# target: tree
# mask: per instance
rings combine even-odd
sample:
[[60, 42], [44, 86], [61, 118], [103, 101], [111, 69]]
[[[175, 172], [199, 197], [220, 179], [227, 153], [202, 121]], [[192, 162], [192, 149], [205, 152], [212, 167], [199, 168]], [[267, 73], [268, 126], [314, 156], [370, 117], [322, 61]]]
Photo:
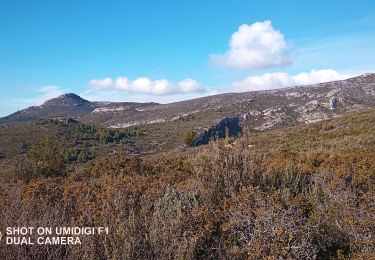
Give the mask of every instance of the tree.
[[62, 154], [58, 151], [57, 146], [48, 139], [44, 139], [38, 146], [33, 146], [30, 150], [28, 154], [29, 158], [31, 161], [33, 168], [34, 175], [43, 176], [57, 176], [62, 175], [65, 168], [66, 163]]
[[196, 135], [196, 134], [193, 130], [189, 130], [185, 132], [183, 136], [183, 142], [188, 145], [190, 146], [193, 145]]

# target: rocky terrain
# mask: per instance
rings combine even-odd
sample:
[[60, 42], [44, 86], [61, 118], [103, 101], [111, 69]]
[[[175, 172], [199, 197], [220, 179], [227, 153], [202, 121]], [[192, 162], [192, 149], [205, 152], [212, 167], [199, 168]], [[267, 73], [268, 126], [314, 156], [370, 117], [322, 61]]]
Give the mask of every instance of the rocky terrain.
[[0, 125], [4, 127], [38, 119], [45, 119], [58, 116], [71, 117], [81, 122], [99, 125], [112, 128], [143, 127], [148, 134], [154, 139], [162, 138], [166, 142], [174, 142], [179, 136], [176, 132], [192, 129], [198, 133], [202, 133], [220, 122], [224, 117], [240, 117], [240, 126], [258, 131], [309, 123], [336, 117], [347, 112], [362, 110], [368, 108], [375, 107], [375, 74], [366, 74], [350, 79], [319, 84], [244, 93], [228, 93], [168, 104], [120, 102], [90, 102], [74, 94], [66, 94], [47, 101], [43, 105], [24, 109], [6, 117], [0, 118]]
[[239, 124], [239, 118], [237, 117], [227, 117], [223, 119], [219, 122], [219, 123], [211, 127], [197, 136], [193, 142], [193, 146], [197, 146], [207, 144], [212, 140], [219, 138], [224, 138], [227, 136], [238, 136], [242, 131], [242, 130]]

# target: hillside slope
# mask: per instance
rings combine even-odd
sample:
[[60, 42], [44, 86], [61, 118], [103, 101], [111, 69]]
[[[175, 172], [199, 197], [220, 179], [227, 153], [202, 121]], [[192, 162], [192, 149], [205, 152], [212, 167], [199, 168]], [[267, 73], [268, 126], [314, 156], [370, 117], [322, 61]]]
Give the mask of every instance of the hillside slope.
[[80, 121], [92, 123], [114, 128], [122, 128], [131, 126], [173, 122], [185, 118], [194, 120], [194, 116], [203, 120], [197, 120], [197, 127], [208, 127], [228, 116], [240, 116], [243, 120], [243, 124], [257, 130], [261, 130], [293, 125], [293, 124], [308, 123], [334, 117], [347, 112], [359, 110], [375, 106], [375, 74], [366, 74], [361, 76], [345, 80], [319, 84], [272, 90], [241, 93], [228, 93], [168, 104], [144, 103], [133, 103], [89, 102], [73, 94], [66, 94], [46, 102], [41, 106], [24, 109], [6, 117], [0, 119], [0, 124], [10, 124], [30, 120], [62, 115], [66, 117], [74, 117]]
[[[127, 113], [112, 113], [106, 114], [107, 119], [99, 122], [102, 124], [112, 127], [124, 127], [132, 125], [141, 125], [159, 122], [171, 122], [185, 117], [194, 116], [198, 116], [202, 113], [210, 114], [209, 118], [216, 122], [226, 116], [232, 116], [236, 115], [244, 118], [244, 124], [256, 129], [261, 130], [273, 128], [291, 124], [308, 123], [334, 117], [349, 111], [355, 111], [375, 106], [375, 74], [368, 74], [345, 80], [312, 85], [272, 90], [241, 93], [233, 93], [223, 94], [185, 101], [162, 105], [151, 106], [146, 109], [134, 111]], [[94, 122], [96, 116], [91, 113], [86, 115], [81, 119]]]
[[[21, 160], [10, 161], [4, 167], [0, 167], [0, 227], [13, 226], [59, 226], [63, 223], [68, 226], [88, 226], [92, 224], [109, 227], [110, 233], [104, 238], [100, 236], [86, 236], [82, 246], [66, 245], [55, 245], [53, 252], [48, 245], [12, 248], [0, 243], [0, 257], [11, 255], [20, 260], [25, 255], [37, 259], [59, 258], [64, 259], [95, 258], [97, 252], [101, 252], [100, 259], [326, 259], [373, 259], [375, 255], [375, 231], [374, 227], [375, 211], [375, 109], [366, 111], [350, 113], [333, 119], [306, 125], [260, 132], [246, 132], [242, 138], [220, 140], [204, 146], [154, 155], [130, 156], [122, 153], [100, 156], [86, 163], [65, 168], [54, 169], [45, 168], [49, 161], [31, 154]], [[45, 151], [41, 145], [36, 151], [36, 155]]]

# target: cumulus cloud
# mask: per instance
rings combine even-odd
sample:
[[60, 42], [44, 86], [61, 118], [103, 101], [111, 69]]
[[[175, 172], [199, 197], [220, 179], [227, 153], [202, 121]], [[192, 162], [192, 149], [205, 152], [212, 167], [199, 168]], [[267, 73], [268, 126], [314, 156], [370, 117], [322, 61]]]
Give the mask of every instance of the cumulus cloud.
[[240, 25], [237, 31], [233, 33], [230, 40], [229, 49], [225, 53], [212, 55], [211, 59], [215, 64], [229, 67], [254, 70], [267, 68], [284, 66], [292, 63], [294, 56], [291, 51], [290, 47], [285, 40], [283, 34], [273, 28], [271, 21], [267, 20], [263, 22], [256, 22], [250, 25], [244, 24]]
[[235, 91], [254, 91], [261, 90], [272, 89], [302, 85], [314, 84], [319, 83], [338, 80], [347, 79], [356, 75], [342, 74], [330, 69], [325, 70], [312, 70], [309, 72], [304, 72], [294, 75], [290, 75], [286, 73], [281, 72], [269, 73], [264, 74], [260, 76], [250, 76], [242, 80], [234, 82], [232, 86]]
[[198, 82], [192, 79], [185, 79], [179, 82], [174, 83], [165, 79], [156, 80], [152, 80], [148, 78], [144, 77], [139, 78], [134, 80], [130, 80], [126, 77], [119, 77], [115, 79], [110, 78], [98, 79], [91, 80], [88, 85], [89, 89], [97, 90], [112, 89], [125, 91], [144, 94], [159, 95], [185, 94], [188, 93], [200, 93], [205, 92], [205, 88]]
[[107, 77], [108, 78], [100, 79], [95, 79], [90, 81], [89, 83], [89, 87], [95, 88], [98, 89], [102, 89], [111, 88], [113, 85], [113, 80], [111, 78]]

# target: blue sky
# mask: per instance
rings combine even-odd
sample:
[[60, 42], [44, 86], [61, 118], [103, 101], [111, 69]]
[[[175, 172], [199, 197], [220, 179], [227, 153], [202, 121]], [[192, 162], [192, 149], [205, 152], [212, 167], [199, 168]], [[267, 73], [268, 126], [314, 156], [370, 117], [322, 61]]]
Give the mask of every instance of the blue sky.
[[51, 1], [14, 1], [0, 1], [0, 117], [31, 105], [38, 105], [47, 99], [65, 92], [73, 92], [91, 100], [137, 101], [169, 102], [224, 92], [256, 90], [341, 79], [367, 72], [375, 72], [375, 1], [369, 1], [257, 1], [171, 1], [94, 1]]

